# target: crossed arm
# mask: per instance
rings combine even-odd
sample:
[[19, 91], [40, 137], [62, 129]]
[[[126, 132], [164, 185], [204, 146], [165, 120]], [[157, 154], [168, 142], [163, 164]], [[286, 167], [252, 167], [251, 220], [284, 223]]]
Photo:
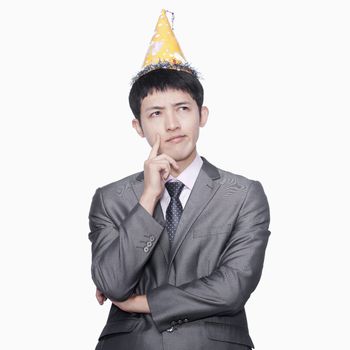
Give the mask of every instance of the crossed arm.
[[[242, 309], [259, 282], [263, 266], [265, 251], [270, 233], [268, 229], [270, 220], [269, 207], [267, 199], [262, 186], [259, 181], [252, 181], [247, 191], [238, 217], [224, 251], [221, 256], [217, 268], [209, 275], [179, 286], [166, 284], [151, 290], [145, 295], [131, 295], [120, 301], [110, 298], [115, 305], [128, 312], [150, 313], [159, 331], [164, 331], [169, 327], [172, 320], [185, 317], [192, 321], [222, 313], [236, 313]], [[100, 288], [99, 292], [104, 293]]]
[[[140, 295], [134, 294], [126, 300], [121, 302], [116, 301], [112, 301], [112, 303], [124, 311], [131, 313], [135, 312], [136, 313], [150, 313], [150, 311], [146, 295]], [[101, 306], [104, 302], [108, 299], [103, 295], [103, 293], [97, 289], [96, 290], [96, 297]]]

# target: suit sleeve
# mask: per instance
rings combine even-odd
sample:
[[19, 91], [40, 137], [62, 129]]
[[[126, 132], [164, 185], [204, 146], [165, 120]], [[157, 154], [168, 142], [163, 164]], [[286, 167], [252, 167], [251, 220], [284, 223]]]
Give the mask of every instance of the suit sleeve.
[[270, 233], [268, 229], [270, 220], [269, 207], [267, 199], [260, 181], [252, 181], [249, 186], [238, 217], [224, 251], [220, 257], [217, 267], [211, 274], [178, 286], [166, 284], [151, 290], [146, 294], [152, 317], [159, 331], [163, 331], [174, 325], [177, 320], [193, 321], [222, 313], [234, 314], [242, 309], [259, 282], [263, 266], [265, 251]]
[[89, 224], [90, 228], [89, 239], [92, 243], [91, 250], [92, 255], [91, 276], [97, 288], [104, 293], [106, 297], [113, 301], [121, 301], [125, 300], [132, 295], [134, 289], [142, 275], [143, 269], [151, 254], [162, 232], [164, 227], [154, 219], [142, 205], [138, 202], [129, 212], [126, 216], [118, 222], [113, 221], [108, 213], [104, 204], [102, 189], [98, 188], [93, 197], [89, 214]]

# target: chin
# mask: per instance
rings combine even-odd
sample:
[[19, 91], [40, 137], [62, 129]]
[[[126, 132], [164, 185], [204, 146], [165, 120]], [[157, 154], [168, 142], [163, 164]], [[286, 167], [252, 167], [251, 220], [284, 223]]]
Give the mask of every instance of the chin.
[[193, 152], [193, 149], [189, 151], [185, 150], [175, 150], [167, 152], [164, 152], [167, 154], [171, 157], [176, 161], [182, 161], [190, 157]]

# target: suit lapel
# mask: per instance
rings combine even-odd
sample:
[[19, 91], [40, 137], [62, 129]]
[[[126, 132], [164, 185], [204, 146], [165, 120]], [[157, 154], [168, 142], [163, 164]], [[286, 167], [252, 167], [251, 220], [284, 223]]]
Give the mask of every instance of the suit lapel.
[[197, 218], [202, 212], [221, 185], [219, 181], [220, 175], [216, 167], [209, 163], [202, 155], [203, 163], [200, 171], [185, 206], [178, 225], [170, 253], [169, 262], [169, 266], [171, 265], [182, 243], [186, 237], [191, 227]]
[[[178, 250], [189, 231], [192, 225], [214, 195], [221, 185], [219, 181], [220, 175], [217, 168], [209, 162], [207, 161], [205, 157], [201, 156], [203, 163], [186, 204], [180, 219], [175, 236], [176, 237], [170, 251], [169, 239], [166, 234], [162, 234], [159, 240], [159, 243], [169, 266], [171, 265], [176, 255]], [[131, 184], [138, 202], [143, 192], [144, 184], [144, 173], [143, 171], [137, 174], [136, 180]], [[157, 202], [153, 216], [161, 225], [165, 225], [165, 220], [161, 206], [160, 201]]]

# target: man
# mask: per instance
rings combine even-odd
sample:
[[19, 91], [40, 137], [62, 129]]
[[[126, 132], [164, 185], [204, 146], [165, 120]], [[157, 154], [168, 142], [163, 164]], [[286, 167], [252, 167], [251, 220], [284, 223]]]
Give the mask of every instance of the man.
[[[100, 336], [96, 349], [153, 349], [185, 350], [208, 349], [252, 349], [254, 345], [250, 337], [244, 306], [260, 280], [269, 234], [269, 205], [261, 183], [216, 167], [197, 152], [196, 145], [199, 135], [199, 128], [205, 126], [208, 118], [208, 108], [203, 105], [203, 89], [195, 70], [183, 61], [175, 61], [174, 57], [183, 57], [163, 10], [158, 22], [154, 39], [161, 37], [163, 41], [162, 45], [151, 44], [151, 56], [156, 46], [161, 59], [175, 47], [177, 55], [171, 54], [171, 60], [155, 63], [146, 56], [143, 70], [135, 77], [129, 96], [130, 106], [135, 116], [132, 124], [137, 133], [146, 139], [152, 148], [144, 164], [144, 170], [97, 189], [93, 197], [89, 215], [90, 225], [89, 239], [92, 243], [92, 278], [97, 288], [96, 296], [101, 305], [108, 298], [112, 302], [107, 322]], [[159, 48], [163, 45], [164, 51], [159, 53]]]

